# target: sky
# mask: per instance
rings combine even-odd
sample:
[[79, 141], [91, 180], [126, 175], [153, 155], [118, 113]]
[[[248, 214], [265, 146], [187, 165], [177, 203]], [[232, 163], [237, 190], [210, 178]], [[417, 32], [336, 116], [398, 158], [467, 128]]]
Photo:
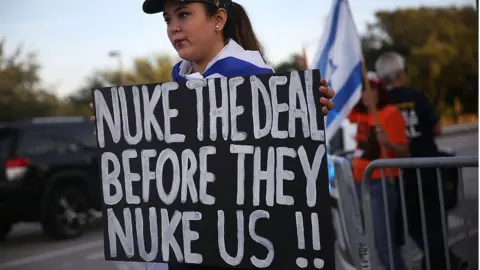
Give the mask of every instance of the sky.
[[[38, 53], [38, 59], [42, 66], [41, 76], [46, 87], [61, 96], [68, 95], [83, 85], [86, 77], [98, 69], [118, 67], [118, 59], [109, 58], [109, 52], [113, 50], [120, 51], [125, 67], [131, 67], [134, 57], [150, 56], [156, 54], [167, 54], [173, 57], [177, 56], [166, 35], [166, 27], [161, 14], [151, 15], [144, 14], [141, 8], [142, 0], [0, 0], [0, 39], [5, 39], [7, 53], [12, 52], [21, 44], [25, 51], [32, 51]], [[267, 57], [273, 65], [287, 59], [293, 53], [300, 52], [305, 45], [310, 62], [314, 55], [332, 4], [333, 0], [236, 0], [247, 10], [255, 30], [266, 51]], [[366, 32], [366, 23], [374, 21], [374, 13], [378, 10], [391, 10], [408, 7], [458, 5], [475, 5], [475, 0], [349, 0], [350, 5], [359, 34]]]

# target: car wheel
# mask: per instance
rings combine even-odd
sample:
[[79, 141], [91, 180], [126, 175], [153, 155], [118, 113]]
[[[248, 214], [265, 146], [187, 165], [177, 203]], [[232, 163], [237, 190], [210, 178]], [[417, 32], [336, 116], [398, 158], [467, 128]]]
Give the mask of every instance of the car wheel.
[[87, 222], [88, 202], [84, 189], [73, 187], [58, 187], [51, 191], [50, 195], [47, 202], [44, 220], [42, 224], [44, 232], [50, 237], [56, 239], [64, 239], [76, 237], [82, 234]]
[[11, 222], [5, 221], [1, 221], [0, 224], [0, 241], [4, 241], [11, 230], [13, 224]]

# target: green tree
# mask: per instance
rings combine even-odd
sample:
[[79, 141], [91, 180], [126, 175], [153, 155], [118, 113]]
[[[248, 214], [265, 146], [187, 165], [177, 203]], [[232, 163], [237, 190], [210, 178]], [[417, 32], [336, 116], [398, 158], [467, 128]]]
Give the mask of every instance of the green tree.
[[276, 73], [290, 72], [295, 70], [299, 70], [299, 67], [297, 61], [298, 54], [292, 54], [289, 59], [280, 63], [276, 66], [275, 65], [274, 69]]
[[162, 55], [154, 57], [152, 59], [139, 57], [134, 59], [133, 70], [122, 72], [118, 70], [105, 70], [101, 72], [101, 76], [107, 85], [136, 84], [143, 84], [163, 82], [167, 82], [172, 80], [171, 74], [173, 66], [173, 61], [167, 56]]
[[[471, 6], [459, 7], [429, 8], [425, 7], [416, 9], [399, 9], [392, 11], [380, 11], [376, 13], [376, 22], [368, 26], [368, 32], [363, 38], [363, 46], [368, 67], [373, 68], [374, 60], [383, 52], [389, 50], [395, 50], [405, 55], [407, 59], [407, 66], [410, 84], [415, 87], [424, 91], [429, 98], [436, 104], [441, 113], [448, 106], [452, 106], [456, 97], [460, 100], [466, 112], [477, 112], [478, 108], [477, 99], [479, 91], [473, 92], [475, 88], [472, 82], [478, 80], [478, 35], [477, 10]], [[477, 78], [472, 80], [472, 76]]]
[[59, 106], [63, 102], [57, 98], [56, 95], [42, 88], [39, 74], [40, 66], [36, 58], [36, 53], [23, 53], [20, 45], [16, 49], [12, 54], [7, 54], [5, 50], [5, 40], [0, 40], [0, 122], [17, 120], [34, 117], [57, 115]]
[[85, 84], [67, 98], [71, 105], [68, 114], [73, 115], [91, 115], [92, 113], [89, 107], [89, 103], [92, 103], [92, 89], [108, 86], [119, 85], [144, 84], [163, 82], [167, 82], [172, 80], [171, 74], [173, 63], [169, 57], [163, 55], [152, 58], [153, 60], [146, 58], [138, 58], [134, 59], [133, 69], [124, 71], [110, 69], [97, 71], [87, 78]]
[[70, 105], [68, 110], [66, 114], [70, 115], [83, 116], [88, 116], [93, 114], [89, 107], [89, 104], [92, 103], [93, 98], [92, 97], [92, 89], [100, 88], [106, 86], [106, 82], [102, 79], [102, 73], [96, 72], [87, 78], [85, 84], [67, 98], [67, 101]]

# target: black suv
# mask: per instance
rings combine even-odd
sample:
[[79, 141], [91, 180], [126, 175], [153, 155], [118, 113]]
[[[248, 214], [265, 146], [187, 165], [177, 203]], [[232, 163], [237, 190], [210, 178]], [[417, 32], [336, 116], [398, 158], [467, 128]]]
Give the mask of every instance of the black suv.
[[80, 235], [87, 224], [95, 214], [99, 216], [101, 184], [98, 175], [96, 140], [93, 134], [94, 126], [87, 118], [79, 117], [53, 117], [51, 118], [37, 118], [27, 121], [8, 123], [0, 126], [0, 239], [4, 239], [15, 222], [41, 222], [44, 232], [49, 236], [57, 239], [74, 237]]

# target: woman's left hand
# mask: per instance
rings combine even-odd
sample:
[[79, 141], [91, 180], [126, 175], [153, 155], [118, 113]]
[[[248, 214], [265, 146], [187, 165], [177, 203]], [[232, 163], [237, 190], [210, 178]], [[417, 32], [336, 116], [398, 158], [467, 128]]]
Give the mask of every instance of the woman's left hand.
[[321, 81], [321, 85], [319, 89], [322, 94], [325, 96], [320, 98], [320, 103], [323, 105], [322, 110], [325, 115], [327, 115], [329, 111], [333, 109], [334, 107], [334, 103], [330, 100], [335, 96], [335, 92], [333, 89], [329, 88], [326, 79], [322, 78]]
[[379, 126], [377, 126], [376, 129], [376, 135], [378, 143], [383, 146], [387, 147], [391, 144], [389, 139], [388, 136], [383, 128]]

